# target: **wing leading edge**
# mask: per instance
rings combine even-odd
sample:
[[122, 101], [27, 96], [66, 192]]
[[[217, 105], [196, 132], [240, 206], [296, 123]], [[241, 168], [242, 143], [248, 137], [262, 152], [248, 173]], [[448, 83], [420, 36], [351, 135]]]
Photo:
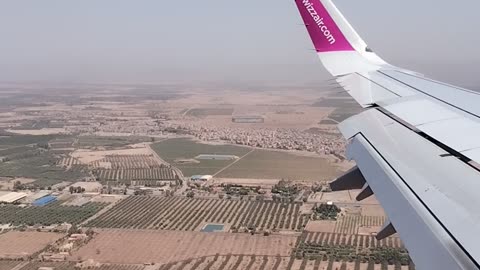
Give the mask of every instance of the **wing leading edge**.
[[369, 49], [367, 45], [330, 0], [295, 0], [319, 58], [327, 70], [336, 78], [338, 83], [362, 106], [368, 110], [341, 123], [339, 128], [348, 140], [347, 157], [357, 162], [357, 167], [335, 181], [332, 186], [342, 189], [364, 187], [357, 200], [375, 193], [387, 213], [389, 220], [377, 237], [384, 237], [397, 231], [411, 254], [418, 269], [480, 269], [479, 225], [480, 215], [477, 211], [480, 201], [477, 193], [480, 187], [480, 139], [480, 94], [475, 92], [429, 79], [420, 74], [390, 65]]

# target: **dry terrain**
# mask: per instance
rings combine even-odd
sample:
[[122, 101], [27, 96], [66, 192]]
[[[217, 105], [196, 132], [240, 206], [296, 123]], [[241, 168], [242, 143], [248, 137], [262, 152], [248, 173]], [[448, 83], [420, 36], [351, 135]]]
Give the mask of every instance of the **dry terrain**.
[[98, 234], [85, 246], [74, 252], [70, 259], [74, 260], [81, 259], [93, 259], [98, 262], [109, 263], [143, 263], [148, 262], [167, 263], [207, 256], [235, 254], [240, 254], [262, 256], [289, 256], [297, 238], [293, 236], [280, 236], [274, 235], [266, 236], [239, 234], [166, 231], [134, 230], [100, 230]]
[[[51, 268], [55, 270], [76, 270], [75, 263], [69, 262], [31, 262], [19, 270], [37, 270], [41, 267], [46, 267]], [[100, 270], [141, 270], [145, 268], [143, 265], [133, 265], [135, 264], [123, 265], [107, 264], [103, 264], [93, 269]], [[90, 267], [86, 269], [91, 269]]]
[[131, 156], [138, 155], [143, 156], [147, 156], [152, 154], [151, 150], [144, 144], [138, 144], [136, 145], [131, 145], [129, 149], [116, 150], [94, 151], [86, 149], [79, 149], [70, 154], [72, 157], [79, 160], [81, 163], [86, 164], [92, 163], [96, 161], [100, 161], [110, 156], [118, 156], [122, 155]]
[[61, 234], [56, 233], [36, 232], [27, 232], [11, 231], [4, 234], [0, 234], [0, 258], [10, 258], [8, 259], [22, 258], [33, 254], [41, 250], [49, 244], [54, 242], [64, 236]]

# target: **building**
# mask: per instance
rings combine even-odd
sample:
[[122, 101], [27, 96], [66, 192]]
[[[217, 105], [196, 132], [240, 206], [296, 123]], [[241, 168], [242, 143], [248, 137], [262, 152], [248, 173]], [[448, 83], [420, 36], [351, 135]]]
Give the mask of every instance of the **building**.
[[193, 175], [191, 178], [192, 181], [207, 181], [212, 179], [214, 177], [211, 175]]
[[9, 204], [17, 203], [18, 202], [23, 199], [27, 197], [27, 195], [26, 193], [16, 192], [9, 192], [5, 194], [0, 194], [0, 203]]
[[25, 199], [25, 203], [29, 203], [31, 204], [35, 202], [35, 201], [51, 194], [52, 194], [52, 191], [46, 190], [41, 190], [36, 192], [32, 194], [31, 194]]
[[31, 204], [34, 206], [44, 206], [53, 202], [57, 201], [57, 198], [51, 195], [46, 195], [48, 196], [45, 196], [36, 200]]

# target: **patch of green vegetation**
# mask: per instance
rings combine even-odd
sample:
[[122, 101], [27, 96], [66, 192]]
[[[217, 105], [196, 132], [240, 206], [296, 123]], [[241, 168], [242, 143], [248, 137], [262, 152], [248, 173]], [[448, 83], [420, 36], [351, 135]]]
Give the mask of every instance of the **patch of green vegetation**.
[[223, 182], [220, 186], [222, 187], [226, 195], [233, 196], [242, 196], [253, 195], [262, 194], [260, 186], [253, 187], [249, 186], [245, 186], [234, 184], [223, 184]]
[[290, 197], [295, 196], [299, 193], [301, 189], [298, 185], [294, 184], [290, 181], [287, 181], [282, 179], [282, 180], [272, 187], [271, 191], [274, 195], [278, 195], [280, 197]]
[[336, 220], [337, 218], [338, 213], [342, 210], [335, 205], [330, 205], [323, 203], [318, 206], [316, 205], [313, 209], [313, 216], [314, 220]]
[[0, 206], [0, 224], [25, 225], [32, 226], [38, 224], [46, 226], [63, 223], [65, 222], [73, 224], [77, 224], [89, 218], [106, 206], [106, 203], [90, 203], [80, 206], [64, 206], [59, 203], [52, 203], [52, 204], [40, 207], [32, 206], [23, 208], [18, 206], [8, 205]]
[[74, 181], [82, 178], [88, 176], [88, 170], [71, 170], [67, 171], [55, 165], [56, 159], [54, 155], [46, 151], [33, 156], [20, 159], [11, 160], [6, 162], [0, 163], [0, 176], [7, 177], [22, 177], [36, 179], [38, 180], [31, 184], [40, 187], [45, 187], [64, 181]]
[[242, 156], [252, 150], [246, 147], [227, 145], [213, 145], [200, 143], [184, 138], [178, 139], [169, 139], [152, 145], [152, 149], [163, 159], [181, 170], [185, 176], [190, 176], [198, 174], [213, 174], [235, 161], [233, 160], [199, 160], [199, 163], [175, 163], [175, 160], [182, 159], [192, 159], [201, 154], [218, 154]]
[[326, 159], [315, 157], [295, 155], [291, 153], [279, 151], [259, 150], [254, 151], [219, 174], [218, 177], [231, 178], [249, 178], [272, 179], [308, 180], [329, 180], [338, 175], [339, 170]]
[[65, 138], [69, 136], [63, 135], [11, 135], [7, 137], [0, 137], [0, 148], [9, 148], [15, 146], [24, 146], [32, 144], [42, 144], [47, 143], [51, 140], [58, 138]]
[[232, 115], [234, 110], [233, 108], [196, 108], [188, 111], [188, 115], [200, 117], [205, 116], [211, 116]]
[[377, 241], [377, 246], [363, 245], [364, 237], [368, 240], [366, 243], [370, 243], [374, 238], [373, 236], [351, 235], [340, 234], [320, 233], [320, 242], [306, 241], [306, 233], [303, 233], [298, 242], [294, 250], [295, 257], [298, 259], [320, 260], [331, 260], [339, 262], [357, 262], [374, 264], [393, 265], [409, 265], [410, 261], [408, 252], [405, 248], [399, 247], [388, 246], [389, 241], [385, 239], [381, 241]]

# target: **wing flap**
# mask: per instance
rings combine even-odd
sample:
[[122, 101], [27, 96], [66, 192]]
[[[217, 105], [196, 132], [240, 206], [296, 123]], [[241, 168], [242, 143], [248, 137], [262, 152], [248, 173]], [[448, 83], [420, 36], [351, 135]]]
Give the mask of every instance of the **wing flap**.
[[[348, 157], [356, 161], [369, 186], [376, 195], [410, 252], [418, 268], [423, 269], [475, 269], [480, 253], [476, 239], [472, 238], [480, 218], [475, 209], [480, 202], [475, 190], [480, 189], [479, 172], [472, 170], [468, 165], [453, 157], [442, 157], [448, 153], [376, 109], [372, 109], [351, 118], [340, 124], [340, 129], [350, 140], [347, 150]], [[432, 257], [441, 258], [438, 265], [432, 265]], [[463, 175], [460, 180], [457, 175]]]

